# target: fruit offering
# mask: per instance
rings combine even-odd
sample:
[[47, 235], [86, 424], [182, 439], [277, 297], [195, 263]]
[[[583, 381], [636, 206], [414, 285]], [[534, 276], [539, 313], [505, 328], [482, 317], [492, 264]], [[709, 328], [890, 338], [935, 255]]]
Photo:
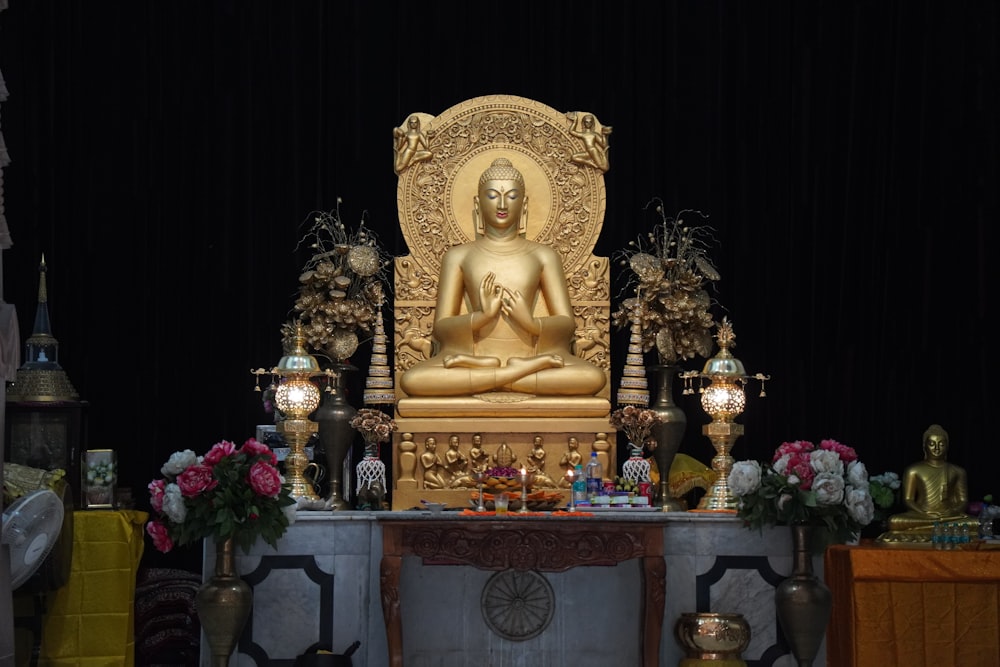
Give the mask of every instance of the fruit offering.
[[519, 471], [510, 466], [497, 466], [487, 469], [486, 473], [490, 476], [484, 482], [484, 486], [491, 489], [499, 491], [508, 490], [520, 490], [521, 484], [518, 478]]
[[638, 487], [636, 482], [630, 479], [619, 476], [616, 475], [614, 479], [615, 489], [617, 491], [623, 491], [633, 493], [638, 493]]

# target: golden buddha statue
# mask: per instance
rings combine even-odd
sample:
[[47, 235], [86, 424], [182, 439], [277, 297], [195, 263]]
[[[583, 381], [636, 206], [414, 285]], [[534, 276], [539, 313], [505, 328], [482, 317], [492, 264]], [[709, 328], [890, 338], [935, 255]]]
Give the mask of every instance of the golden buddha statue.
[[561, 259], [553, 248], [524, 238], [528, 200], [523, 176], [507, 158], [497, 158], [481, 175], [473, 206], [477, 237], [473, 241], [451, 247], [443, 256], [432, 334], [441, 347], [435, 355], [414, 365], [400, 376], [400, 387], [410, 396], [467, 396], [490, 392], [511, 392], [549, 396], [593, 396], [605, 386], [606, 376], [600, 368], [574, 355], [571, 347], [577, 327], [571, 305]]
[[902, 477], [902, 498], [907, 510], [891, 516], [888, 521], [889, 531], [878, 538], [882, 542], [896, 542], [929, 541], [935, 523], [954, 523], [967, 525], [974, 531], [978, 530], [977, 518], [965, 513], [968, 500], [967, 479], [966, 472], [961, 466], [947, 462], [948, 434], [940, 425], [934, 424], [927, 429], [923, 436], [924, 459], [907, 467]]
[[[430, 497], [456, 506], [466, 504], [479, 472], [515, 461], [539, 473], [546, 449], [534, 446], [540, 436], [549, 443], [593, 443], [609, 470], [613, 468], [615, 433], [597, 437], [608, 428], [612, 360], [610, 346], [610, 261], [593, 253], [601, 231], [607, 198], [604, 183], [610, 127], [602, 124], [592, 112], [562, 112], [535, 101], [510, 95], [492, 95], [466, 100], [434, 116], [419, 112], [407, 115], [393, 133], [400, 230], [409, 252], [395, 257], [393, 286], [395, 415], [400, 434], [413, 434], [410, 439], [396, 440], [390, 449], [394, 470], [393, 509], [404, 509]], [[441, 473], [447, 486], [438, 489], [420, 473], [415, 443], [430, 437], [449, 442], [452, 435], [460, 438], [459, 450], [467, 457], [467, 473]]]

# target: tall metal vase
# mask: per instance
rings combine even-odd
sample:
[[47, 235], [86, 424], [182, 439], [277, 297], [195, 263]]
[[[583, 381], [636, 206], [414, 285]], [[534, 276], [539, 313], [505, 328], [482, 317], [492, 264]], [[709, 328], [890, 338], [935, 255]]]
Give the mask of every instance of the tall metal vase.
[[811, 667], [824, 638], [832, 607], [832, 595], [825, 583], [814, 575], [812, 561], [813, 552], [812, 542], [816, 528], [808, 524], [791, 524], [793, 548], [793, 573], [777, 586], [775, 592], [775, 604], [779, 623], [799, 667]]
[[195, 605], [201, 626], [208, 643], [213, 667], [226, 667], [251, 611], [253, 595], [251, 587], [236, 574], [234, 540], [230, 538], [216, 543], [215, 574], [199, 588], [195, 597]]
[[673, 396], [673, 383], [679, 372], [679, 367], [674, 365], [654, 365], [649, 369], [656, 373], [658, 390], [654, 403], [650, 407], [662, 418], [662, 423], [654, 427], [651, 432], [657, 443], [652, 453], [660, 474], [659, 495], [656, 504], [664, 511], [684, 511], [684, 505], [672, 496], [669, 485], [669, 472], [682, 440], [686, 427], [686, 416], [682, 409], [675, 404]]
[[333, 367], [334, 375], [320, 405], [313, 414], [312, 418], [318, 425], [319, 442], [323, 450], [329, 485], [329, 492], [326, 499], [327, 509], [338, 510], [349, 510], [353, 507], [343, 496], [344, 461], [357, 433], [349, 424], [358, 411], [346, 400], [346, 373], [357, 369], [353, 366], [345, 364], [338, 364]]

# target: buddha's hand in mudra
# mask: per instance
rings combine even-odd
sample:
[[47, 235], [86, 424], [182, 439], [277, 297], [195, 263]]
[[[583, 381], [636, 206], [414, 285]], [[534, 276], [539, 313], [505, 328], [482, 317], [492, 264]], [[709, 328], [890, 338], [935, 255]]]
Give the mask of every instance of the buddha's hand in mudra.
[[492, 272], [488, 272], [483, 278], [480, 284], [479, 289], [480, 305], [482, 313], [486, 316], [483, 321], [483, 325], [496, 320], [502, 309], [506, 291], [503, 287], [496, 282], [496, 275]]
[[510, 292], [506, 290], [502, 301], [502, 311], [504, 315], [521, 327], [533, 335], [537, 335], [540, 331], [539, 323], [533, 315], [529, 304], [520, 291]]

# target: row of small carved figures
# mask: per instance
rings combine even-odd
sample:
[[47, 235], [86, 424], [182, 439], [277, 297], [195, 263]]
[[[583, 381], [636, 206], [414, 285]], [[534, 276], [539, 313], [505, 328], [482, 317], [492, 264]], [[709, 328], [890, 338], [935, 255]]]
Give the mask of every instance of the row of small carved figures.
[[[417, 445], [412, 441], [402, 441], [400, 459], [401, 469], [400, 480], [414, 479], [418, 462], [424, 489], [476, 489], [479, 483], [473, 475], [495, 469], [515, 471], [505, 476], [516, 477], [517, 455], [506, 442], [501, 443], [492, 455], [487, 452], [480, 433], [472, 436], [472, 445], [467, 454], [460, 449], [460, 438], [456, 435], [449, 436], [448, 448], [443, 457], [437, 452], [437, 438], [429, 435], [424, 442], [424, 451], [417, 457], [414, 453]], [[562, 471], [557, 480], [544, 471], [546, 454], [542, 437], [536, 435], [533, 440], [531, 452], [524, 465], [524, 470], [531, 474], [531, 486], [538, 488], [569, 488], [569, 482], [565, 472], [585, 462], [578, 439], [574, 436], [568, 437], [566, 450], [562, 455], [558, 464]], [[605, 457], [611, 446], [606, 433], [597, 433], [592, 449]]]

